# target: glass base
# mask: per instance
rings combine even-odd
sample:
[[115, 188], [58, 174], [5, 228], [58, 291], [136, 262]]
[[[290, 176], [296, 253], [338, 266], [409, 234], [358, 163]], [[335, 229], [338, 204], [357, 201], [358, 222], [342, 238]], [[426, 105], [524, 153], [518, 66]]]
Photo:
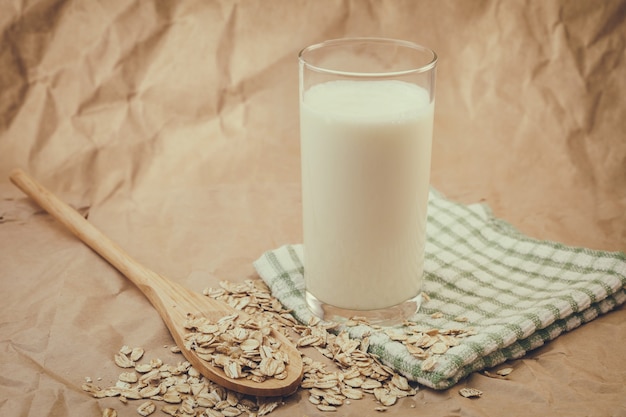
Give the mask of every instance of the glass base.
[[397, 305], [383, 309], [371, 310], [354, 310], [341, 308], [329, 305], [319, 300], [310, 292], [306, 291], [305, 296], [306, 302], [309, 309], [314, 315], [323, 320], [341, 323], [355, 317], [365, 318], [371, 324], [383, 326], [390, 326], [399, 325], [417, 313], [421, 305], [422, 300], [421, 293], [415, 297]]

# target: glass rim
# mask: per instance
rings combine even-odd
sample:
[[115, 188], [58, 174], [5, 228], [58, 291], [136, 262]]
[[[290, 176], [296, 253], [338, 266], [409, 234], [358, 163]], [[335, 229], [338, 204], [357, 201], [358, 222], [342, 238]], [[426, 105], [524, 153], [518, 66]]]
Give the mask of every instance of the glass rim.
[[[390, 38], [376, 37], [348, 37], [328, 40], [310, 45], [300, 50], [298, 54], [299, 62], [304, 65], [309, 69], [322, 73], [345, 76], [358, 77], [389, 77], [423, 73], [435, 69], [438, 59], [438, 57], [434, 50], [413, 42], [404, 40]], [[353, 44], [359, 42], [366, 42], [382, 44], [396, 45], [431, 54], [431, 58], [429, 62], [423, 65], [417, 67], [404, 70], [377, 72], [360, 72], [339, 70], [321, 67], [313, 64], [307, 61], [305, 55], [310, 52], [329, 46], [335, 46], [345, 44]]]

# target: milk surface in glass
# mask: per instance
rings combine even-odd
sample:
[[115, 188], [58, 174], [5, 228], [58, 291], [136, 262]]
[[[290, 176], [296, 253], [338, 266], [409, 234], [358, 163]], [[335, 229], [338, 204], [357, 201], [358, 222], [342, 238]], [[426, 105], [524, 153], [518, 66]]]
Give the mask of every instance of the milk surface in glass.
[[423, 267], [423, 251], [429, 180], [434, 105], [425, 89], [410, 83], [394, 80], [361, 81], [337, 80], [315, 85], [304, 93], [301, 105], [301, 136], [305, 280], [307, 290], [323, 303], [350, 310], [372, 310], [390, 307], [415, 297], [421, 292]]

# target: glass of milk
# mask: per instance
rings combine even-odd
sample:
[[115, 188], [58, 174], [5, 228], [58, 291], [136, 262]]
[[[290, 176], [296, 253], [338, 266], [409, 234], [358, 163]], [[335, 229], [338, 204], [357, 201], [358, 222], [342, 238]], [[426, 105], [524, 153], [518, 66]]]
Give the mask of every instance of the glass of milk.
[[341, 321], [355, 316], [364, 317], [373, 323], [389, 325], [401, 322], [418, 311], [421, 301], [426, 216], [429, 185], [437, 55], [432, 50], [407, 41], [377, 38], [347, 38], [328, 41], [304, 48], [299, 55], [302, 198], [303, 208], [304, 270], [307, 305], [314, 314], [326, 320]]

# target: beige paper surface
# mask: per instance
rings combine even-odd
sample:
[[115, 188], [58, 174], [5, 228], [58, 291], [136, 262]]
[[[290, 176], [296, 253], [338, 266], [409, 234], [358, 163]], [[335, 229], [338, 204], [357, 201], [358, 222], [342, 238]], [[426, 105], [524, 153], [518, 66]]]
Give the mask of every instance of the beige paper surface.
[[[257, 276], [251, 264], [266, 250], [301, 241], [298, 111], [297, 51], [310, 43], [345, 36], [377, 36], [407, 39], [432, 47], [439, 55], [432, 177], [433, 186], [459, 202], [487, 202], [497, 214], [531, 236], [596, 249], [626, 251], [626, 1], [291, 1], [204, 1], [118, 0], [103, 2], [54, 0], [12, 1], [0, 3], [0, 416], [99, 416], [104, 407], [115, 407], [119, 416], [135, 416], [137, 401], [124, 406], [117, 398], [95, 400], [79, 388], [87, 376], [104, 386], [114, 384], [120, 371], [112, 356], [122, 345], [143, 346], [148, 357], [177, 360], [165, 347], [173, 343], [158, 315], [138, 290], [7, 181], [11, 168], [22, 167], [78, 210], [140, 262], [197, 292], [225, 280], [238, 281]], [[618, 308], [510, 364], [515, 370], [505, 381], [474, 374], [449, 391], [424, 390], [390, 408], [384, 415], [559, 416], [626, 416], [626, 354], [626, 309]], [[302, 391], [289, 398], [272, 416], [321, 416]], [[376, 416], [372, 397], [341, 407], [337, 415]], [[457, 395], [462, 386], [483, 389], [483, 398], [471, 400]]]

